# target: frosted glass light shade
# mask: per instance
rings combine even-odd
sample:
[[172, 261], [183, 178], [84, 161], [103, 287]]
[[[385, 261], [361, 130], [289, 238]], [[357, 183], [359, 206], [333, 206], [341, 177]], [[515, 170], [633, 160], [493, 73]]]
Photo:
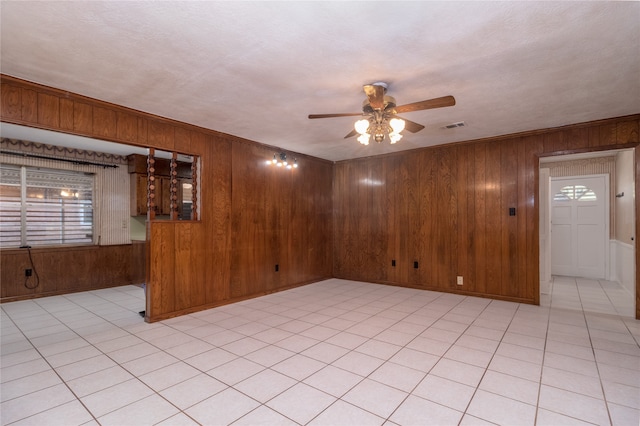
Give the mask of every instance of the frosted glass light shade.
[[361, 134], [357, 139], [360, 143], [364, 145], [368, 145], [369, 143], [370, 135], [366, 134]]
[[398, 134], [404, 130], [405, 126], [405, 121], [401, 119], [396, 118], [392, 118], [389, 123], [394, 133]]
[[370, 124], [368, 120], [364, 119], [363, 119], [356, 121], [354, 127], [357, 132], [362, 135], [366, 134]]
[[394, 144], [399, 141], [402, 137], [402, 135], [398, 133], [390, 133], [389, 135], [390, 143], [393, 144]]

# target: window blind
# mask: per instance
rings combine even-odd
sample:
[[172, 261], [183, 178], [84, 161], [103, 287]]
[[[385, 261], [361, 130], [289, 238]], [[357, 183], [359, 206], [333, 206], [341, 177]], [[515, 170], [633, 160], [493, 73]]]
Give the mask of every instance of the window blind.
[[93, 191], [94, 179], [93, 175], [82, 172], [67, 171], [7, 165], [1, 165], [0, 204], [0, 245], [4, 247], [31, 246], [89, 244], [93, 242]]

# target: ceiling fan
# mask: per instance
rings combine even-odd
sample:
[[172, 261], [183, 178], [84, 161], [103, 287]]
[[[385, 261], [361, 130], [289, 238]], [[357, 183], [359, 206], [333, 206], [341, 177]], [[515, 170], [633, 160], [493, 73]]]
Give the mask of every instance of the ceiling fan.
[[358, 141], [364, 145], [368, 145], [371, 135], [378, 144], [388, 135], [391, 144], [395, 143], [403, 137], [400, 133], [405, 129], [413, 133], [424, 129], [423, 125], [398, 117], [396, 114], [450, 106], [455, 105], [455, 100], [453, 96], [448, 96], [397, 106], [394, 98], [385, 94], [389, 85], [383, 82], [376, 82], [362, 87], [367, 97], [363, 102], [362, 113], [309, 114], [309, 119], [355, 116], [363, 116], [364, 118], [356, 122], [354, 130], [346, 135], [344, 139], [360, 134]]

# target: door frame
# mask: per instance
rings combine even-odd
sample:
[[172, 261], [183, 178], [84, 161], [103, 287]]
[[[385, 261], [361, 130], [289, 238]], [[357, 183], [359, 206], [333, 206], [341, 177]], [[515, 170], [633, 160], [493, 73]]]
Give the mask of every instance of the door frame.
[[[536, 166], [533, 171], [534, 183], [535, 184], [533, 205], [535, 226], [537, 230], [534, 235], [534, 243], [538, 248], [534, 254], [540, 256], [540, 236], [539, 232], [541, 208], [542, 208], [539, 190], [540, 180], [540, 170], [543, 165], [540, 160], [544, 158], [553, 157], [561, 157], [566, 155], [587, 153], [623, 149], [632, 149], [634, 153], [634, 168], [635, 172], [633, 177], [635, 190], [636, 207], [634, 210], [634, 221], [635, 225], [634, 240], [634, 273], [635, 291], [632, 295], [635, 305], [635, 319], [640, 321], [640, 250], [636, 244], [640, 239], [640, 211], [638, 211], [638, 200], [640, 200], [640, 143], [636, 141], [621, 144], [599, 147], [578, 149], [572, 150], [544, 151], [534, 154]], [[540, 305], [541, 291], [540, 260], [538, 257], [538, 280], [534, 282], [534, 296], [536, 305]]]

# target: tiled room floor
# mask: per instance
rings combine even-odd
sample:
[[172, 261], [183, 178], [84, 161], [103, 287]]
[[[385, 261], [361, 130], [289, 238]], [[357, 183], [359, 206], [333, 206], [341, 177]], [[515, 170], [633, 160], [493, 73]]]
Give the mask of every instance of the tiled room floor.
[[[542, 307], [334, 279], [153, 324], [145, 324], [137, 314], [143, 307], [143, 289], [131, 286], [2, 304], [1, 421], [3, 425], [228, 425], [384, 425], [560, 425], [564, 424], [639, 425], [640, 415], [640, 322], [604, 307], [604, 301], [595, 302], [595, 292], [577, 290], [576, 280], [557, 278], [552, 296], [543, 298]], [[581, 302], [569, 296], [574, 286]], [[605, 295], [610, 284], [598, 286]]]

